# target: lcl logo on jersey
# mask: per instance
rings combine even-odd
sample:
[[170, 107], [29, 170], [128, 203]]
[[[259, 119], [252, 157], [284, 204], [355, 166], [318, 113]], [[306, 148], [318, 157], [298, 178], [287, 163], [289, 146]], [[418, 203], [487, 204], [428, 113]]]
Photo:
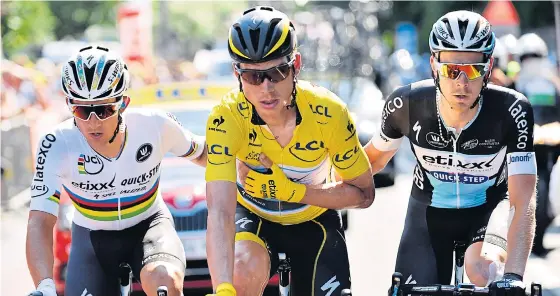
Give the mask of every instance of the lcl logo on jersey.
[[147, 159], [149, 158], [153, 151], [153, 147], [151, 144], [147, 143], [145, 143], [138, 148], [136, 155], [136, 161], [139, 162], [143, 162]]
[[359, 152], [359, 148], [360, 147], [356, 146], [350, 149], [349, 149], [342, 153], [337, 153], [333, 158], [333, 165], [340, 169], [345, 169], [349, 168], [354, 165], [357, 161], [359, 157], [358, 150]]
[[249, 107], [247, 103], [248, 102], [240, 102], [237, 107], [237, 109], [241, 116], [245, 117], [243, 118], [248, 118], [248, 111]]
[[94, 175], [98, 174], [103, 170], [104, 166], [103, 162], [100, 157], [96, 155], [92, 156], [88, 156], [84, 154], [81, 154], [78, 159], [78, 170], [79, 174], [83, 174]]
[[325, 116], [326, 117], [330, 118], [332, 117], [329, 113], [329, 108], [321, 105], [316, 105], [314, 106], [310, 104], [309, 105], [313, 113]]
[[300, 142], [296, 142], [294, 145], [289, 148], [289, 152], [295, 157], [300, 160], [306, 162], [312, 162], [316, 161], [322, 157], [324, 153], [317, 153], [316, 151], [324, 148], [324, 142], [320, 141], [312, 140], [312, 141], [305, 143]]

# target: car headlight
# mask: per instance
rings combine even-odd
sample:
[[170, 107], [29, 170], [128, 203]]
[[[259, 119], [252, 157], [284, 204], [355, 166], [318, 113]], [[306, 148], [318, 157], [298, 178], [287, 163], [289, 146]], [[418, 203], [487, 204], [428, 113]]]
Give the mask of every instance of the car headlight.
[[61, 206], [60, 206], [58, 218], [57, 223], [58, 229], [63, 230], [70, 230], [71, 228], [74, 215], [75, 207], [71, 204], [66, 204]]

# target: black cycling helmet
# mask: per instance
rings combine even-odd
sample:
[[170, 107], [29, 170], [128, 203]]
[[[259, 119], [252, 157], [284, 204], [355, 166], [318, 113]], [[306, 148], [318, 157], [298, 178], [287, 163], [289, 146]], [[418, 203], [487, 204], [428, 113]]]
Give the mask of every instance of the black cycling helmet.
[[228, 46], [229, 54], [234, 61], [241, 63], [260, 63], [291, 55], [296, 48], [297, 40], [294, 27], [287, 15], [271, 7], [265, 6], [259, 6], [246, 10], [243, 14], [231, 27], [229, 31]]

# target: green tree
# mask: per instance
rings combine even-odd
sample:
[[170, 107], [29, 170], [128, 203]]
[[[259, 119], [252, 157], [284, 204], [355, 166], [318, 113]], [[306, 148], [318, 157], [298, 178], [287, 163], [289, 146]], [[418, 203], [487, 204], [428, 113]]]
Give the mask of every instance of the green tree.
[[117, 9], [119, 1], [48, 1], [49, 9], [55, 17], [56, 21], [56, 25], [54, 29], [54, 33], [57, 39], [61, 39], [70, 36], [76, 38], [80, 38], [86, 29], [92, 25], [108, 25], [115, 26]]
[[42, 1], [33, 2], [29, 1], [3, 1], [1, 8], [2, 12], [1, 25], [1, 32], [3, 50], [8, 57], [22, 50], [31, 45], [42, 44], [51, 40], [55, 37], [53, 33], [56, 21], [56, 19], [51, 12], [48, 2]]

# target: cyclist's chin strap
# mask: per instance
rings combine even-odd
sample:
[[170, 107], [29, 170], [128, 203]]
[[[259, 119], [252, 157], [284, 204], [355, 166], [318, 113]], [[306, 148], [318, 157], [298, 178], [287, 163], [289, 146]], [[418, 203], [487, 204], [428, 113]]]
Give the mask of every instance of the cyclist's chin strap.
[[292, 65], [293, 81], [293, 87], [292, 96], [290, 104], [285, 107], [288, 109], [292, 108], [296, 106], [296, 102], [297, 90], [296, 84], [297, 86], [297, 77], [295, 71], [295, 67], [296, 66]]
[[118, 123], [115, 130], [113, 135], [112, 137], [109, 141], [110, 144], [114, 142], [118, 133], [121, 128], [122, 122], [122, 117], [120, 113], [119, 112], [118, 119]]

